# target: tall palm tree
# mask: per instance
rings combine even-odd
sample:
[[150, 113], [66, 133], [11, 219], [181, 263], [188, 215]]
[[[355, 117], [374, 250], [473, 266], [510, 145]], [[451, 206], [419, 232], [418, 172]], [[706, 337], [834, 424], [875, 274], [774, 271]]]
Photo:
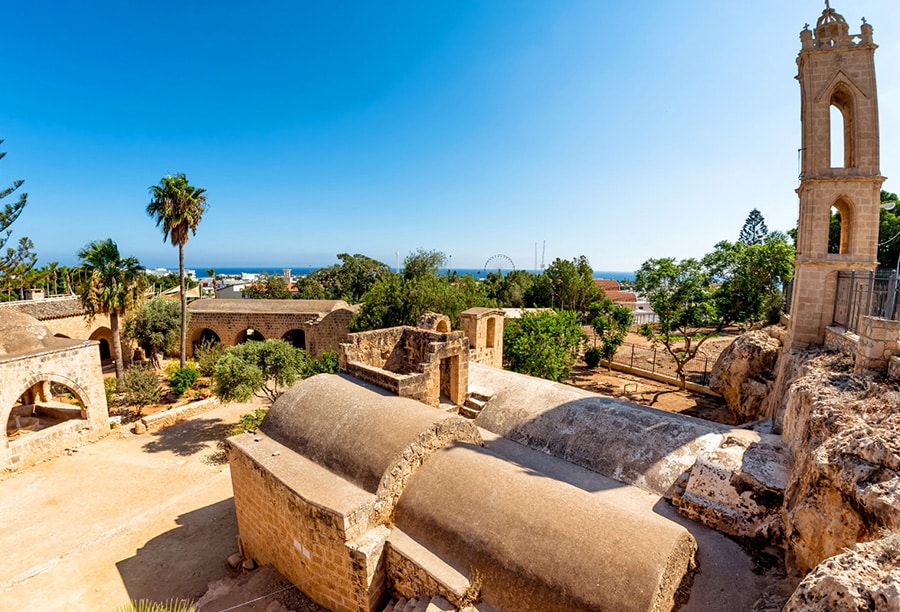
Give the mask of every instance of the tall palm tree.
[[187, 306], [184, 263], [184, 245], [188, 242], [189, 234], [196, 234], [196, 229], [206, 208], [206, 190], [190, 185], [184, 173], [178, 173], [174, 176], [168, 175], [161, 180], [159, 184], [150, 187], [151, 201], [147, 206], [147, 213], [156, 220], [157, 227], [161, 226], [164, 236], [164, 242], [168, 240], [173, 246], [177, 246], [179, 251], [179, 267], [181, 310], [180, 367], [185, 368], [185, 355], [187, 316]]
[[92, 241], [77, 253], [87, 278], [82, 285], [80, 295], [81, 301], [89, 318], [99, 314], [109, 314], [112, 339], [112, 350], [115, 361], [117, 379], [124, 377], [124, 366], [119, 328], [119, 317], [138, 307], [146, 289], [146, 278], [136, 258], [132, 257], [122, 258], [115, 242], [110, 239]]

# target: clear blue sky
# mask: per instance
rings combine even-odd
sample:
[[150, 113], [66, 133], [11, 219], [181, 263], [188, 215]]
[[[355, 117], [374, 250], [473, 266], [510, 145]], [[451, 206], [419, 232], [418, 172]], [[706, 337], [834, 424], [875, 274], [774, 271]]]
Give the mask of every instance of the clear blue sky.
[[[148, 267], [177, 267], [177, 253], [145, 213], [149, 188], [167, 173], [185, 172], [192, 183], [207, 188], [209, 209], [186, 249], [187, 267], [328, 265], [339, 252], [363, 253], [390, 264], [420, 246], [449, 253], [454, 267], [481, 267], [493, 253], [507, 254], [519, 268], [533, 268], [535, 245], [546, 243], [546, 261], [585, 254], [596, 270], [635, 270], [646, 258], [702, 256], [721, 239], [735, 240], [750, 209], [761, 209], [770, 229], [788, 230], [797, 220], [797, 150], [799, 146], [799, 87], [795, 79], [800, 30], [824, 10], [822, 0], [694, 1], [512, 0], [347, 1], [37, 2], [3, 1], [3, 85], [0, 91], [1, 184], [24, 178], [30, 204], [12, 229], [33, 239], [41, 263], [76, 264], [76, 250], [91, 240], [109, 237]], [[900, 4], [895, 0], [833, 0], [856, 33], [863, 15], [875, 28], [882, 145], [881, 167], [889, 190], [900, 192]]]

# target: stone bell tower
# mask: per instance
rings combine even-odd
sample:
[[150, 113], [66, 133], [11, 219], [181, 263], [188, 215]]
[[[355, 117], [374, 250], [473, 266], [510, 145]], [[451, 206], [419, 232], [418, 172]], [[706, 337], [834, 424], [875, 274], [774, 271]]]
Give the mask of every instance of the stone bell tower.
[[[807, 25], [800, 35], [802, 47], [797, 60], [801, 95], [802, 153], [801, 182], [797, 192], [800, 198], [796, 264], [788, 345], [818, 345], [823, 343], [825, 329], [833, 320], [837, 272], [846, 270], [869, 271], [876, 269], [881, 187], [884, 177], [880, 175], [878, 114], [874, 60], [873, 27], [863, 19], [859, 34], [850, 34], [847, 22], [826, 1], [826, 7], [812, 32]], [[832, 208], [839, 212], [841, 221], [840, 245], [829, 248], [829, 226]], [[832, 133], [842, 141], [832, 144]]]

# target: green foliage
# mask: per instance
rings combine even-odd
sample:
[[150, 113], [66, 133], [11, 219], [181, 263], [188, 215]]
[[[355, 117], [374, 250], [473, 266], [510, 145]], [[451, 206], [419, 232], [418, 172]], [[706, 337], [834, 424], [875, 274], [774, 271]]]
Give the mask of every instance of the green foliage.
[[80, 300], [87, 316], [92, 317], [98, 314], [109, 314], [112, 337], [112, 350], [116, 365], [116, 375], [120, 380], [124, 375], [124, 367], [119, 330], [119, 317], [134, 311], [142, 303], [147, 285], [145, 277], [137, 259], [133, 257], [121, 258], [116, 243], [110, 239], [92, 241], [77, 253], [87, 280], [81, 288]]
[[184, 247], [188, 241], [190, 234], [196, 234], [197, 227], [206, 209], [206, 189], [191, 186], [183, 172], [161, 178], [160, 184], [149, 187], [151, 200], [146, 209], [147, 214], [155, 219], [157, 227], [161, 227], [164, 235], [164, 242], [169, 241], [173, 246], [177, 246], [179, 255], [179, 269], [181, 313], [181, 331], [179, 341], [180, 366], [185, 367], [185, 353], [187, 322], [187, 301], [184, 262]]
[[306, 377], [324, 373], [336, 373], [339, 367], [337, 351], [325, 351], [320, 358], [310, 360], [307, 368]]
[[196, 382], [200, 375], [199, 371], [192, 367], [180, 368], [171, 375], [168, 380], [169, 386], [172, 392], [179, 398]]
[[436, 276], [441, 268], [446, 264], [447, 258], [446, 254], [433, 250], [427, 251], [420, 248], [405, 258], [403, 266], [403, 275], [406, 280], [419, 279]]
[[154, 364], [158, 366], [158, 352], [168, 353], [177, 350], [180, 327], [180, 308], [178, 303], [157, 297], [146, 302], [138, 313], [126, 322], [126, 336], [136, 341]]
[[215, 366], [217, 362], [225, 352], [225, 347], [219, 342], [212, 340], [205, 340], [195, 348], [194, 355], [196, 361], [201, 375], [209, 377], [213, 375]]
[[309, 375], [311, 359], [304, 350], [295, 348], [283, 340], [272, 339], [261, 342], [248, 342], [227, 348], [224, 354], [219, 360], [214, 368], [213, 379], [213, 392], [224, 401], [246, 401], [255, 394], [273, 401], [288, 387], [298, 380]]
[[229, 433], [229, 435], [236, 435], [247, 432], [252, 432], [258, 429], [262, 421], [268, 412], [268, 408], [256, 408], [254, 412], [241, 415], [238, 422], [232, 428]]
[[590, 303], [589, 310], [590, 323], [600, 343], [598, 350], [601, 357], [607, 361], [611, 370], [611, 362], [619, 348], [623, 343], [633, 319], [630, 309], [624, 306], [616, 305], [609, 297], [604, 297], [601, 301]]
[[641, 327], [641, 333], [652, 341], [661, 343], [676, 362], [676, 374], [683, 390], [686, 384], [684, 365], [694, 358], [705, 340], [722, 329], [724, 322], [716, 317], [715, 302], [709, 274], [697, 260], [691, 258], [678, 262], [671, 258], [647, 260], [636, 274], [635, 284], [637, 291], [644, 295], [659, 318], [658, 327], [647, 325]]
[[390, 268], [385, 264], [364, 255], [341, 253], [336, 256], [342, 263], [317, 270], [297, 282], [298, 296], [303, 299], [341, 299], [353, 304], [358, 303], [377, 281], [390, 273]]
[[469, 308], [479, 306], [494, 306], [495, 302], [488, 297], [487, 287], [475, 280], [473, 276], [453, 276], [429, 274], [426, 270], [435, 265], [437, 258], [432, 252], [418, 253], [407, 258], [408, 268], [404, 275], [386, 272], [375, 282], [363, 298], [363, 305], [350, 324], [354, 332], [404, 325], [415, 325], [421, 315], [428, 311], [438, 312], [448, 316], [457, 328], [459, 313]]
[[506, 321], [504, 327], [504, 366], [513, 371], [557, 381], [565, 379], [570, 373], [580, 346], [584, 338], [578, 313], [570, 311], [543, 311], [532, 313], [526, 313], [520, 318]]
[[129, 405], [138, 406], [140, 411], [144, 406], [159, 403], [162, 397], [162, 388], [159, 383], [159, 380], [154, 370], [149, 368], [135, 367], [137, 368], [130, 368], [124, 377], [122, 386], [125, 394], [125, 400]]
[[889, 210], [882, 208], [880, 212], [879, 238], [877, 259], [879, 266], [895, 270], [900, 259], [900, 201], [897, 194], [881, 190], [881, 204], [894, 204], [893, 208]]
[[104, 389], [107, 405], [109, 407], [114, 406], [116, 399], [116, 395], [121, 392], [122, 387], [119, 380], [115, 378], [104, 378]]
[[584, 360], [586, 364], [589, 368], [596, 368], [599, 364], [603, 356], [601, 349], [597, 347], [591, 347], [586, 350], [584, 356]]
[[737, 323], [746, 324], [779, 316], [773, 313], [783, 303], [782, 288], [793, 276], [794, 248], [789, 243], [788, 237], [780, 232], [772, 232], [761, 242], [752, 244], [721, 242], [716, 245], [714, 252], [703, 257], [703, 264], [713, 280], [719, 285], [713, 296], [717, 317], [725, 324]]
[[257, 281], [247, 286], [242, 289], [242, 297], [252, 299], [292, 299], [293, 295], [289, 289], [287, 284], [282, 276], [274, 275], [262, 274]]
[[195, 612], [194, 604], [188, 600], [174, 599], [159, 603], [142, 599], [133, 601], [116, 609], [116, 612]]
[[544, 293], [549, 292], [551, 307], [573, 311], [581, 313], [586, 312], [590, 304], [603, 297], [603, 292], [595, 283], [593, 277], [593, 271], [586, 257], [583, 255], [570, 261], [557, 259], [547, 267], [542, 276], [542, 282], [545, 283]]
[[[536, 281], [537, 276], [526, 271], [516, 270], [503, 275], [495, 272], [488, 273], [484, 281], [484, 285], [487, 291], [487, 296], [502, 307], [517, 308], [531, 307], [535, 305], [529, 299], [532, 288]], [[549, 306], [549, 299], [546, 304], [541, 306]]]
[[759, 210], [754, 208], [749, 214], [739, 234], [738, 242], [745, 245], [753, 245], [763, 243], [768, 235], [768, 230], [763, 217]]

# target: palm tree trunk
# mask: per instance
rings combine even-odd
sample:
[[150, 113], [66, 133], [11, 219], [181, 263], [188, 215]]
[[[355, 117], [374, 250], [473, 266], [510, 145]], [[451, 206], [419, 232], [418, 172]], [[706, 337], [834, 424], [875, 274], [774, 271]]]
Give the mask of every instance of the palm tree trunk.
[[183, 250], [183, 245], [179, 243], [179, 265], [180, 287], [181, 311], [180, 355], [180, 367], [183, 369], [186, 365], [186, 347], [187, 303], [185, 283], [184, 255]]
[[116, 371], [116, 378], [121, 381], [124, 377], [124, 362], [122, 354], [122, 349], [119, 331], [119, 322], [118, 313], [112, 310], [109, 314], [112, 340], [112, 348]]

